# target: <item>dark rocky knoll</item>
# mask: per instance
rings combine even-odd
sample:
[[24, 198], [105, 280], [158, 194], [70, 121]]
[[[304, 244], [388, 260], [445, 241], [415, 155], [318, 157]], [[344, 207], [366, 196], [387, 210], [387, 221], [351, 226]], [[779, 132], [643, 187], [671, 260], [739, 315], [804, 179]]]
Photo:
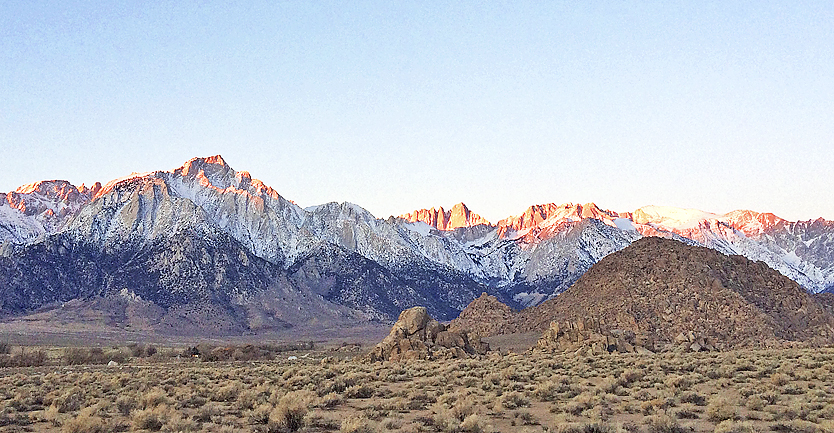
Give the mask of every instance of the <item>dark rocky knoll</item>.
[[[716, 348], [747, 347], [765, 347], [787, 341], [830, 344], [834, 335], [834, 317], [815, 296], [808, 293], [801, 286], [760, 262], [753, 262], [741, 256], [728, 256], [711, 249], [688, 245], [676, 241], [649, 237], [637, 241], [621, 251], [608, 256], [595, 265], [564, 293], [539, 305], [513, 314], [502, 325], [491, 325], [490, 329], [497, 333], [546, 331], [553, 323], [568, 323], [587, 318], [603, 323], [604, 329], [634, 332], [660, 343], [683, 344], [687, 347], [700, 342]], [[495, 316], [485, 315], [484, 321], [495, 321]], [[465, 317], [466, 322], [478, 321], [472, 317]]]

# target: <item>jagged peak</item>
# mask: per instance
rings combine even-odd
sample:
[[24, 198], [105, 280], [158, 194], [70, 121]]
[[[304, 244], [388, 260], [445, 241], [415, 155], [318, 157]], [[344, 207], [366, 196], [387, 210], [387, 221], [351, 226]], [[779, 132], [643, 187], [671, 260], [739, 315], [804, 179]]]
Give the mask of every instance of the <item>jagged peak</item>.
[[[272, 188], [252, 176], [246, 171], [237, 172], [219, 155], [192, 158], [179, 167], [168, 171], [157, 171], [141, 173], [135, 173], [110, 181], [102, 187], [95, 187], [91, 188], [93, 199], [97, 199], [123, 187], [132, 188], [134, 184], [155, 184], [162, 182], [166, 184], [173, 179], [181, 179], [182, 183], [200, 188], [211, 189], [221, 194], [230, 193], [246, 195], [262, 199], [268, 197], [273, 200], [285, 201], [295, 205], [293, 201], [285, 199]], [[186, 198], [190, 198], [192, 193], [184, 193]]]
[[510, 217], [499, 221], [498, 226], [502, 228], [502, 235], [508, 229], [519, 231], [536, 227], [548, 221], [553, 222], [564, 220], [577, 221], [590, 218], [605, 221], [620, 217], [619, 213], [608, 210], [604, 210], [592, 202], [581, 204], [570, 202], [560, 204], [552, 203], [532, 205], [525, 210], [525, 212], [517, 216]]
[[90, 199], [85, 190], [81, 190], [66, 180], [44, 180], [21, 186], [7, 194], [0, 194], [0, 200], [6, 205], [19, 211], [26, 215], [41, 215], [47, 218], [55, 216], [56, 214], [65, 215], [68, 209], [74, 209]]
[[189, 160], [183, 165], [214, 165], [219, 166], [225, 168], [230, 168], [222, 156], [218, 154], [219, 155], [215, 155], [207, 157], [196, 157]]
[[[219, 181], [224, 184], [228, 183], [237, 177], [235, 172], [225, 161], [219, 154], [214, 156], [193, 158], [185, 163], [183, 166], [178, 169], [174, 170], [174, 174], [179, 172], [182, 176], [204, 176], [209, 178], [213, 181]], [[223, 189], [229, 185], [223, 185]]]
[[124, 185], [129, 183], [136, 179], [145, 178], [155, 173], [153, 172], [145, 172], [141, 173], [137, 172], [133, 172], [129, 175], [114, 179], [108, 182], [95, 193], [93, 199], [96, 199], [114, 190], [121, 185]]
[[722, 218], [726, 223], [735, 229], [743, 232], [747, 235], [760, 234], [767, 230], [777, 226], [787, 224], [788, 222], [772, 213], [763, 213], [750, 210], [735, 210], [724, 215]]
[[43, 180], [20, 186], [14, 192], [18, 194], [27, 194], [38, 193], [46, 195], [53, 193], [64, 193], [73, 188], [77, 192], [79, 192], [78, 188], [73, 185], [68, 181], [64, 180]]
[[415, 210], [414, 212], [400, 215], [401, 218], [409, 222], [423, 222], [436, 229], [441, 230], [453, 230], [459, 228], [476, 226], [477, 225], [491, 225], [488, 220], [470, 211], [468, 207], [462, 202], [456, 204], [448, 211], [441, 207], [437, 208]]
[[91, 196], [95, 196], [102, 187], [102, 184], [99, 182], [95, 182], [92, 186], [88, 188], [83, 182], [80, 187], [78, 187], [79, 192], [83, 194], [90, 194]]

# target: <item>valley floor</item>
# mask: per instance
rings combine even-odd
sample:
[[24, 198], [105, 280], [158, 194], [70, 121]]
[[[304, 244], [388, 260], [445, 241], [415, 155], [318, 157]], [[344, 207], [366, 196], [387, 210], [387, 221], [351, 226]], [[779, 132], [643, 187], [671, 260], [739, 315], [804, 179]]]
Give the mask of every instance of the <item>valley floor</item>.
[[202, 362], [161, 350], [149, 358], [128, 358], [118, 366], [86, 365], [0, 368], [0, 430], [43, 432], [189, 431], [244, 432], [314, 431], [319, 432], [469, 432], [514, 431], [585, 432], [784, 431], [825, 432], [834, 428], [834, 349], [789, 349], [733, 352], [581, 357], [571, 354], [495, 352], [480, 359], [367, 364], [353, 359], [356, 354], [332, 348], [280, 354], [268, 361], [230, 362]]

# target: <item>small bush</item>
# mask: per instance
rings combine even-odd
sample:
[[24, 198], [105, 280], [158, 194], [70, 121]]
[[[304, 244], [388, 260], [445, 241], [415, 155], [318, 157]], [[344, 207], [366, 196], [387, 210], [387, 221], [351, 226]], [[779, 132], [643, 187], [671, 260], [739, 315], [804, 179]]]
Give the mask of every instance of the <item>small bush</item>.
[[142, 407], [146, 409], [148, 408], [152, 408], [168, 403], [169, 399], [167, 393], [163, 390], [159, 389], [155, 389], [145, 393], [142, 397]]
[[134, 398], [126, 395], [122, 395], [117, 398], [115, 403], [117, 409], [122, 415], [127, 416], [131, 413], [132, 410], [136, 408], [136, 402]]
[[343, 420], [339, 431], [343, 433], [374, 433], [376, 430], [372, 422], [363, 416], [354, 416], [343, 419]]
[[372, 397], [375, 391], [373, 387], [364, 383], [363, 385], [355, 385], [350, 387], [345, 390], [345, 396], [348, 398], [354, 398], [363, 399]]
[[168, 406], [159, 406], [152, 409], [145, 409], [134, 412], [132, 417], [134, 428], [141, 430], [160, 431], [170, 418], [170, 412]]
[[748, 422], [740, 423], [728, 420], [724, 420], [715, 426], [714, 433], [758, 433], [759, 431], [754, 425]]
[[460, 430], [464, 432], [475, 433], [482, 433], [484, 430], [484, 424], [480, 416], [476, 414], [471, 414], [465, 418], [462, 422], [460, 426]]
[[682, 426], [673, 418], [663, 415], [656, 415], [648, 417], [648, 433], [688, 433], [693, 430]]
[[235, 401], [240, 393], [240, 387], [236, 384], [230, 384], [225, 386], [220, 387], [215, 390], [212, 396], [212, 400], [223, 402], [230, 402]]
[[529, 401], [524, 395], [517, 391], [513, 391], [513, 392], [506, 394], [501, 397], [501, 405], [506, 409], [511, 410], [523, 407], [526, 407], [530, 405]]
[[258, 406], [251, 411], [248, 415], [249, 422], [252, 424], [268, 424], [270, 414], [273, 410], [273, 406], [267, 403], [265, 403]]
[[92, 414], [92, 408], [86, 408], [90, 410], [83, 410], [76, 416], [71, 418], [64, 423], [61, 430], [64, 433], [104, 433], [110, 431], [110, 430], [102, 418], [96, 415]]
[[695, 392], [686, 392], [682, 393], [680, 399], [681, 403], [688, 403], [693, 404], [698, 406], [702, 406], [706, 405], [706, 397], [702, 395]]
[[280, 428], [295, 432], [304, 426], [304, 418], [308, 411], [308, 407], [312, 407], [317, 398], [314, 393], [307, 391], [293, 391], [283, 396], [279, 399], [278, 404], [269, 415], [269, 420], [268, 424], [271, 432]]
[[746, 407], [751, 410], [757, 411], [761, 411], [765, 405], [765, 401], [758, 395], [751, 395], [746, 402]]
[[555, 433], [614, 433], [617, 431], [615, 427], [607, 424], [591, 423], [592, 424], [572, 423], [559, 423], [554, 430]]
[[59, 413], [65, 413], [77, 411], [82, 407], [86, 399], [83, 391], [80, 387], [76, 386], [66, 391], [52, 401], [52, 405], [55, 406]]
[[711, 401], [707, 407], [706, 412], [708, 419], [714, 422], [718, 422], [726, 420], [734, 420], [738, 418], [738, 409], [735, 403], [725, 398], [719, 397], [718, 399]]
[[211, 422], [214, 417], [219, 416], [222, 412], [222, 408], [215, 403], [211, 403], [200, 407], [194, 417], [195, 420], [201, 422]]
[[773, 373], [770, 378], [771, 383], [776, 386], [782, 386], [790, 382], [790, 376], [787, 376], [789, 375], [783, 373], [777, 372], [778, 373]]
[[340, 395], [336, 394], [335, 392], [331, 392], [322, 397], [321, 396], [320, 405], [323, 408], [331, 409], [343, 403], [343, 400]]
[[190, 419], [183, 417], [178, 414], [173, 414], [163, 427], [167, 431], [180, 433], [191, 432], [197, 432], [202, 431], [200, 425], [196, 422]]
[[573, 415], [580, 415], [582, 412], [595, 406], [596, 400], [594, 396], [589, 393], [585, 392], [575, 397], [570, 401], [569, 401], [565, 407], [565, 411]]

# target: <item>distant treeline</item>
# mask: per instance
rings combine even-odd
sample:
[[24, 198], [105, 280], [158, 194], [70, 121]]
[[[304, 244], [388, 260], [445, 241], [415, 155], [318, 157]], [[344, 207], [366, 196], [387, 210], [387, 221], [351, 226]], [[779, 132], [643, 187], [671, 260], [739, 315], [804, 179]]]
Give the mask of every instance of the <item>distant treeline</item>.
[[11, 353], [12, 349], [11, 345], [7, 343], [0, 343], [0, 367], [18, 367], [41, 366], [45, 364], [47, 360], [47, 354], [41, 349], [31, 349], [21, 348], [21, 350], [15, 353]]
[[215, 346], [207, 344], [200, 344], [190, 347], [183, 351], [182, 355], [199, 359], [205, 362], [228, 361], [245, 361], [273, 359], [279, 354], [289, 352], [307, 350], [314, 350], [315, 344], [311, 341], [300, 342], [273, 344], [268, 344], [233, 346]]
[[173, 349], [159, 350], [156, 346], [133, 343], [125, 347], [102, 348], [98, 347], [69, 347], [50, 357], [44, 349], [21, 347], [15, 350], [9, 343], [0, 343], [0, 367], [33, 367], [47, 365], [89, 365], [114, 363], [123, 364], [132, 360], [144, 359], [148, 362], [163, 362], [178, 359], [198, 360], [204, 362], [270, 360], [275, 359], [279, 354], [296, 351], [313, 350], [316, 345], [311, 341], [287, 343], [275, 343], [220, 346], [207, 344], [199, 344], [183, 349]]

